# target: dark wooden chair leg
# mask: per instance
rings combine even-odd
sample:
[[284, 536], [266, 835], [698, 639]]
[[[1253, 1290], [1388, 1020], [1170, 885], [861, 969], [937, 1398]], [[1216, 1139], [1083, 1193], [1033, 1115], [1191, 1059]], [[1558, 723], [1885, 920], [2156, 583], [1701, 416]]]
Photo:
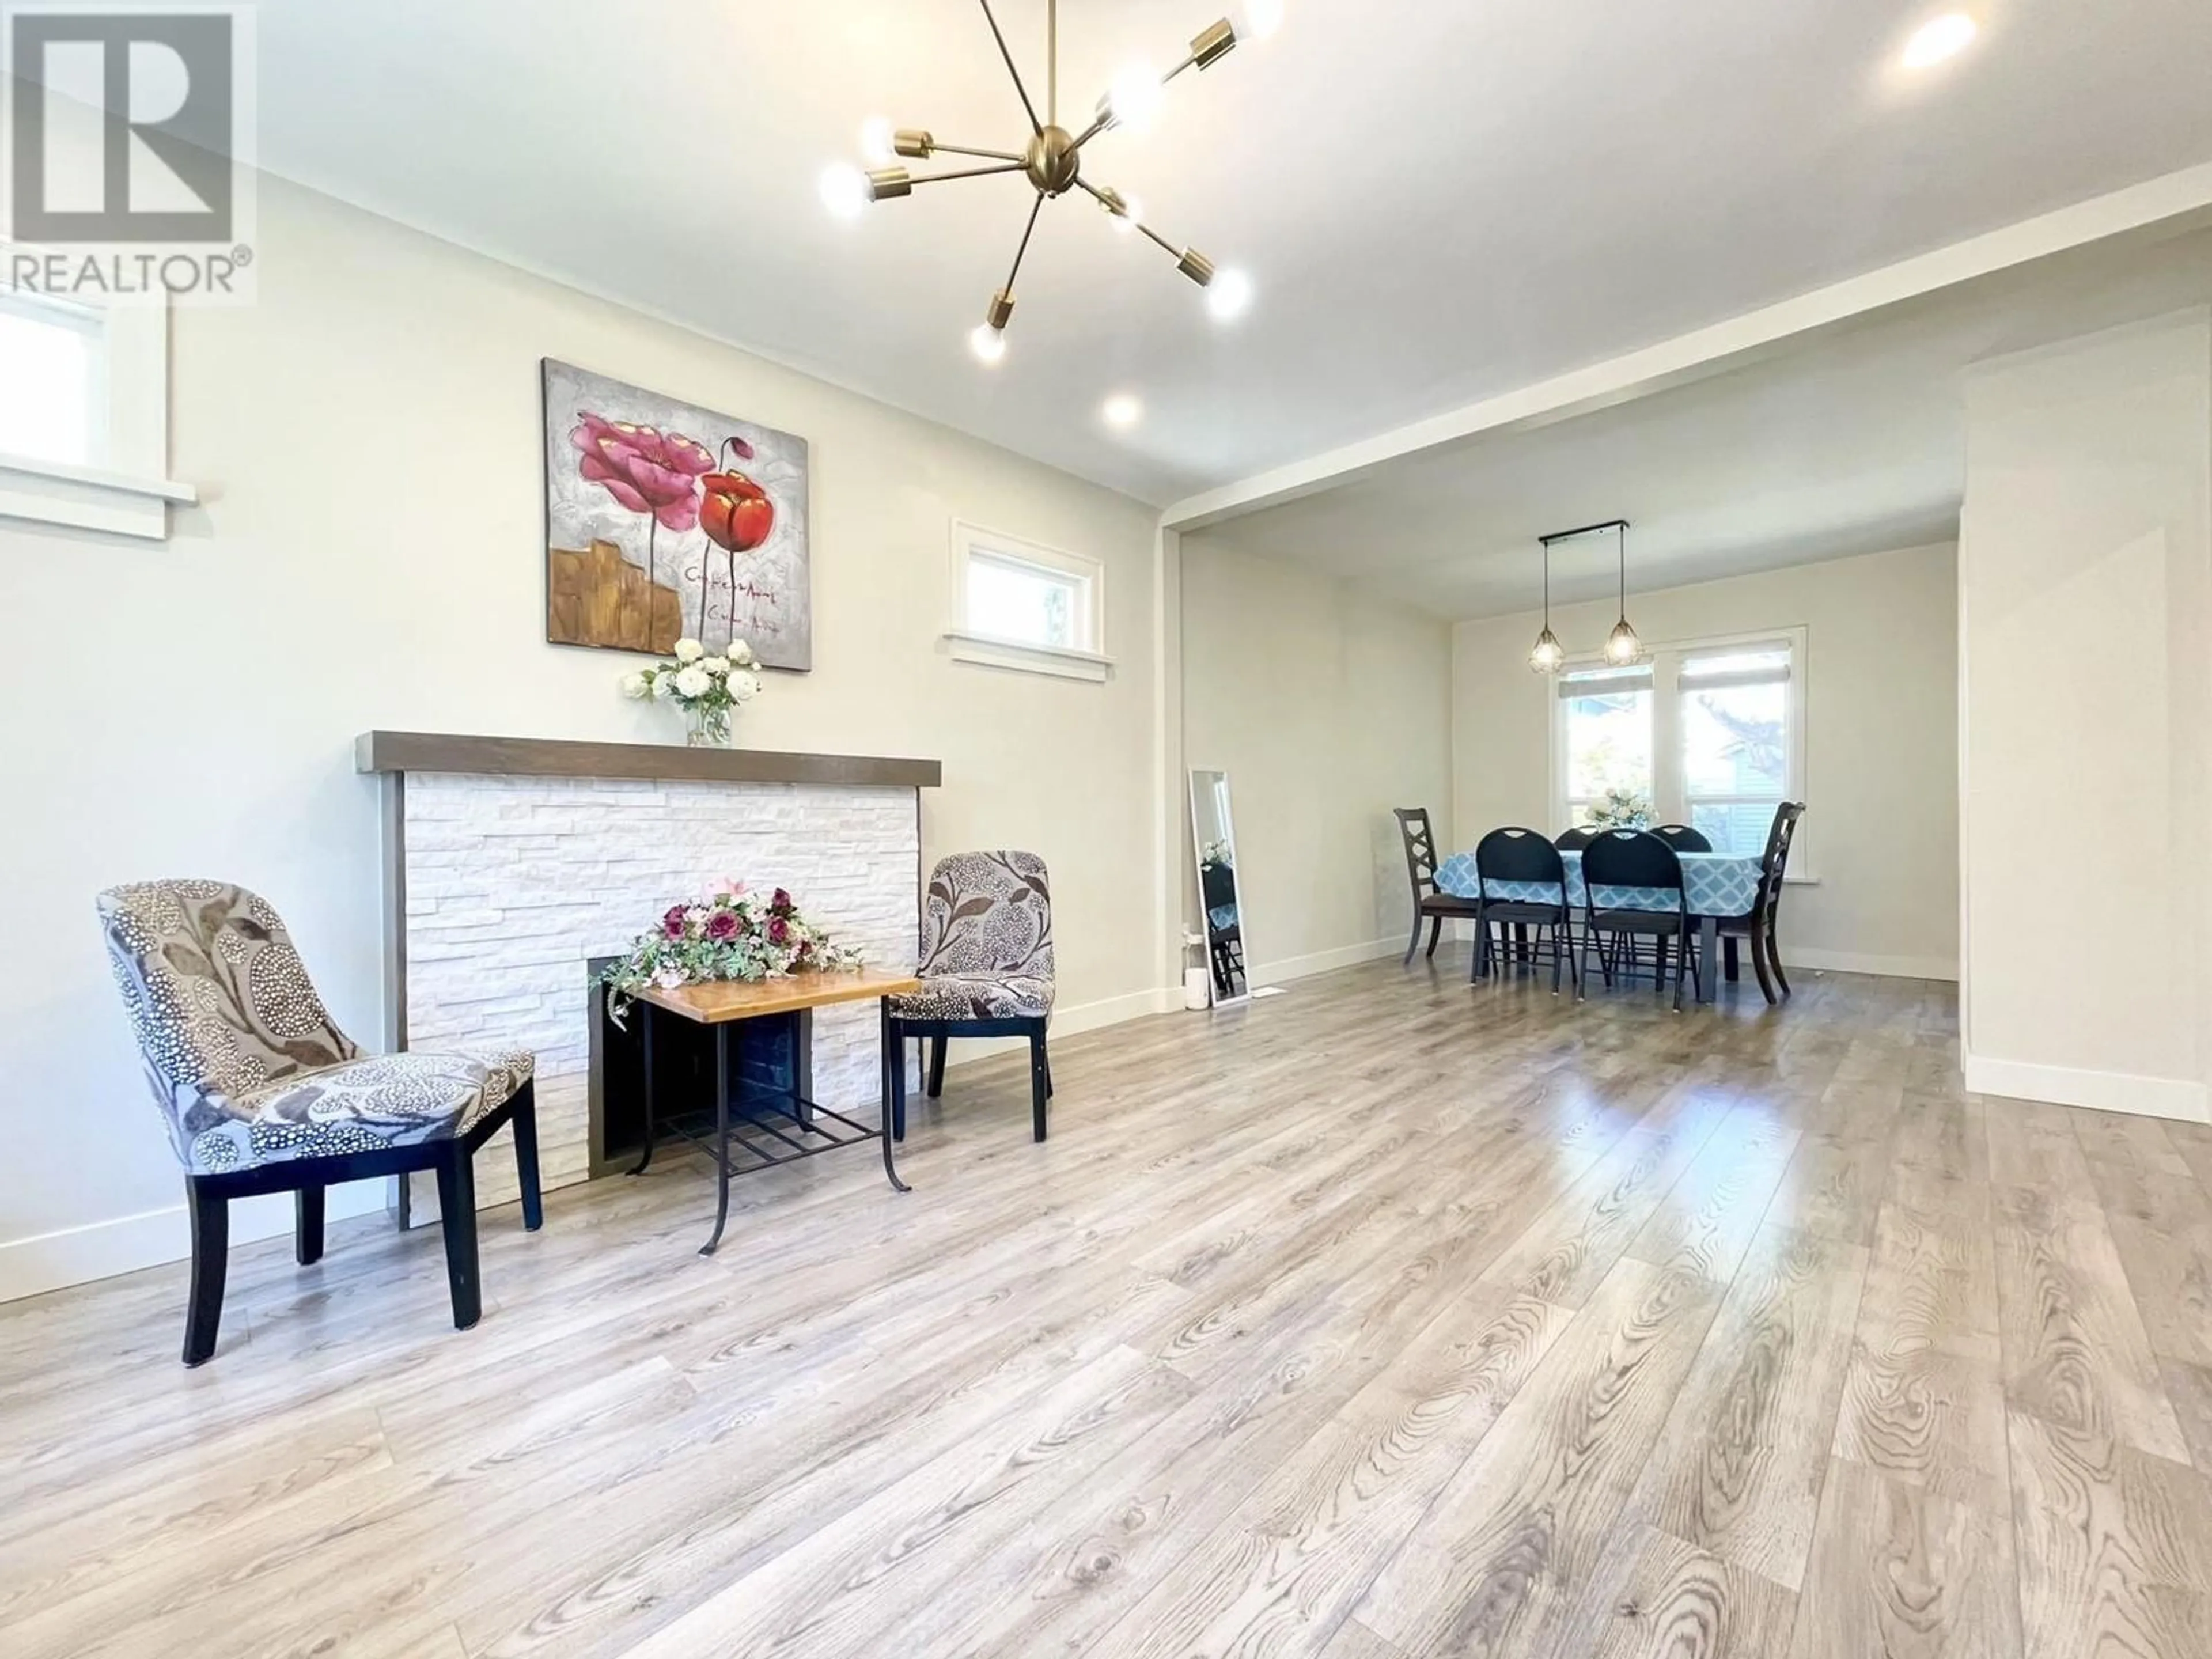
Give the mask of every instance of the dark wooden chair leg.
[[526, 1097], [513, 1109], [510, 1119], [526, 1231], [536, 1231], [543, 1227], [542, 1191], [534, 1098]]
[[926, 1093], [933, 1100], [941, 1097], [949, 1042], [946, 1036], [941, 1034], [932, 1038], [930, 1042]]
[[[1432, 960], [1440, 941], [1443, 916], [1439, 915], [1430, 918], [1430, 935], [1424, 960]], [[1419, 925], [1417, 919], [1416, 933], [1418, 936]]]
[[319, 1261], [324, 1253], [325, 1188], [319, 1184], [300, 1188], [295, 1192], [295, 1261], [301, 1266], [312, 1265]]
[[1729, 934], [1723, 939], [1724, 963], [1724, 977], [1727, 983], [1739, 982], [1741, 968], [1738, 938]]
[[1770, 921], [1765, 933], [1766, 955], [1769, 969], [1784, 996], [1792, 996], [1794, 993], [1788, 981], [1778, 951], [1778, 943]]
[[1419, 946], [1422, 924], [1424, 918], [1417, 907], [1413, 916], [1407, 945], [1401, 965], [1409, 965]]
[[1761, 931], [1755, 924], [1750, 935], [1751, 952], [1754, 973], [1763, 994], [1771, 1006], [1778, 1001], [1771, 976]]
[[1041, 1029], [1033, 1032], [1030, 1036], [1033, 1130], [1033, 1141], [1042, 1143], [1048, 1137], [1048, 1103], [1050, 1093], [1044, 1031]]
[[197, 1367], [211, 1357], [216, 1346], [227, 1274], [228, 1233], [228, 1200], [191, 1177], [187, 1177], [187, 1205], [191, 1231], [191, 1258], [186, 1330], [182, 1352], [183, 1364]]
[[467, 1329], [477, 1323], [481, 1314], [476, 1208], [472, 1164], [468, 1149], [456, 1139], [443, 1148], [435, 1170], [441, 1207], [441, 1218], [455, 1328]]
[[1048, 1031], [1045, 1039], [1044, 1060], [1044, 1072], [1045, 1091], [1048, 1101], [1054, 1096], [1054, 1087], [1051, 1069], [1048, 1048]]

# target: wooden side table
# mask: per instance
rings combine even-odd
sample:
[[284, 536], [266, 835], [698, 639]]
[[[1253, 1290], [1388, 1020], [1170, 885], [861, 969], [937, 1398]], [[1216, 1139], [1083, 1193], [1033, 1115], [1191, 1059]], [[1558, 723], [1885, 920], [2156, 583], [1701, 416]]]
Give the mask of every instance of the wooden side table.
[[[645, 1151], [630, 1174], [642, 1174], [650, 1164], [658, 1138], [654, 1102], [653, 1027], [657, 1018], [671, 1014], [713, 1028], [715, 1036], [715, 1080], [712, 1106], [675, 1115], [665, 1125], [672, 1133], [705, 1151], [718, 1168], [718, 1204], [714, 1230], [700, 1255], [713, 1255], [726, 1230], [731, 1177], [872, 1140], [880, 1141], [884, 1173], [895, 1190], [909, 1191], [896, 1169], [891, 1133], [892, 1069], [903, 1057], [890, 1035], [889, 997], [922, 989], [921, 980], [907, 975], [864, 969], [852, 972], [805, 973], [762, 981], [719, 981], [667, 989], [653, 987], [638, 993], [644, 1065]], [[872, 1128], [808, 1098], [797, 1085], [805, 1068], [792, 1068], [793, 1087], [775, 1086], [732, 1075], [731, 1035], [744, 1022], [783, 1022], [794, 1054], [811, 1038], [811, 1012], [816, 1007], [872, 1000], [879, 1005], [881, 1108], [878, 1127]], [[703, 1120], [712, 1116], [711, 1137]]]

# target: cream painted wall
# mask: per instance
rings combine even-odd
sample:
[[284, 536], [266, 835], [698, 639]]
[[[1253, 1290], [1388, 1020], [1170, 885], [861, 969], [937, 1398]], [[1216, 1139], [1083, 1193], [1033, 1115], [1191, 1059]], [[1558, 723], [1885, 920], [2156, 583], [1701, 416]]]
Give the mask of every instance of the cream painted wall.
[[[1656, 643], [1804, 625], [1808, 630], [1807, 817], [1793, 865], [1809, 868], [1818, 884], [1789, 888], [1781, 931], [1786, 963], [1920, 976], [1956, 977], [1959, 956], [1955, 550], [1947, 544], [1808, 565], [1630, 596], [1629, 614], [1644, 639]], [[1551, 684], [1529, 672], [1526, 655], [1540, 624], [1533, 614], [1460, 623], [1454, 647], [1455, 818], [1462, 849], [1487, 829], [1513, 823], [1551, 829]], [[1555, 608], [1553, 626], [1571, 652], [1595, 649], [1616, 618], [1609, 602]]]
[[[1359, 599], [1351, 586], [1291, 565], [1236, 552], [1195, 534], [1182, 538], [1183, 747], [1189, 767], [1225, 769], [1231, 775], [1249, 954], [1255, 985], [1401, 948], [1412, 917], [1409, 893], [1393, 806], [1426, 805], [1447, 834], [1450, 787], [1450, 629], [1435, 617]], [[1194, 879], [1185, 876], [1185, 914], [1198, 915]]]
[[1963, 629], [1966, 1084], [1984, 1091], [2205, 1120], [2212, 1022], [2212, 889], [2205, 879], [2212, 662], [2212, 315], [2203, 309], [1981, 366], [1968, 381], [1968, 471], [1960, 568]]
[[[354, 735], [374, 726], [658, 741], [678, 736], [672, 715], [621, 701], [613, 682], [635, 659], [544, 644], [538, 360], [550, 355], [806, 435], [813, 446], [815, 672], [775, 676], [739, 726], [750, 746], [942, 757], [945, 787], [925, 796], [925, 854], [983, 845], [1032, 848], [1054, 870], [1064, 1023], [1148, 1011], [1165, 979], [1152, 896], [1158, 812], [1153, 511], [1135, 501], [769, 363], [269, 179], [260, 190], [260, 300], [252, 308], [174, 315], [171, 472], [203, 492], [164, 545], [2, 524], [0, 774], [9, 792], [0, 859], [17, 877], [8, 952], [0, 960], [0, 1295], [184, 1252], [178, 1175], [152, 1109], [99, 946], [91, 900], [105, 884], [157, 875], [222, 875], [262, 890], [283, 910], [340, 1022], [369, 1041], [380, 1028], [376, 792], [351, 766]], [[956, 516], [1106, 560], [1114, 678], [1103, 687], [951, 663], [942, 651], [950, 521]]]

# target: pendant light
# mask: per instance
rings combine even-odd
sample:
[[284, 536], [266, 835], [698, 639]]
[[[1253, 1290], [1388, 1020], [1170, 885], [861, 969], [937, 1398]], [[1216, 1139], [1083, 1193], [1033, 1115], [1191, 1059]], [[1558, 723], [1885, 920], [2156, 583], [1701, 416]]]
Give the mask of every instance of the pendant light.
[[1552, 537], [1540, 538], [1543, 560], [1543, 628], [1529, 653], [1528, 663], [1532, 671], [1547, 676], [1557, 674], [1564, 665], [1565, 656], [1563, 646], [1549, 626], [1548, 603], [1549, 550]]
[[1619, 520], [1614, 523], [1619, 544], [1620, 610], [1619, 618], [1606, 643], [1604, 655], [1608, 664], [1617, 666], [1634, 665], [1648, 659], [1640, 639], [1626, 617], [1625, 550], [1626, 520]]

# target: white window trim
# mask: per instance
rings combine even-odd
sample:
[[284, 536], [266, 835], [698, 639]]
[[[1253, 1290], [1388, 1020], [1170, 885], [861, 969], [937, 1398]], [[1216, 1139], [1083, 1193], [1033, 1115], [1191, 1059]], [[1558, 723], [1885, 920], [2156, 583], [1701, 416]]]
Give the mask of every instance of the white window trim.
[[[1106, 653], [1107, 572], [1103, 562], [957, 520], [951, 524], [948, 578], [950, 620], [943, 635], [952, 659], [974, 665], [1103, 684], [1114, 671], [1115, 659]], [[1098, 649], [1048, 647], [987, 635], [969, 627], [967, 613], [967, 571], [970, 556], [977, 552], [1016, 560], [1079, 578], [1087, 584], [1090, 631]]]
[[[1809, 629], [1803, 624], [1645, 644], [1653, 678], [1654, 813], [1661, 823], [1688, 823], [1688, 805], [1680, 781], [1680, 765], [1660, 766], [1661, 756], [1679, 756], [1681, 737], [1676, 680], [1683, 657], [1736, 647], [1787, 642], [1791, 650], [1790, 796], [1811, 801], [1807, 735], [1810, 722]], [[1554, 681], [1549, 700], [1549, 799], [1554, 834], [1569, 827], [1570, 810], [1566, 797], [1565, 700], [1559, 696]], [[1818, 885], [1809, 830], [1812, 815], [1809, 811], [1793, 843], [1786, 885]], [[1607, 665], [1601, 652], [1569, 657], [1562, 672]]]
[[[100, 315], [106, 398], [101, 413], [106, 447], [101, 465], [86, 467], [0, 452], [0, 517], [160, 541], [169, 536], [169, 507], [196, 504], [197, 490], [167, 477], [168, 308], [157, 295], [113, 303], [73, 295], [69, 303]], [[34, 250], [0, 240], [0, 288], [4, 288], [11, 256]]]

